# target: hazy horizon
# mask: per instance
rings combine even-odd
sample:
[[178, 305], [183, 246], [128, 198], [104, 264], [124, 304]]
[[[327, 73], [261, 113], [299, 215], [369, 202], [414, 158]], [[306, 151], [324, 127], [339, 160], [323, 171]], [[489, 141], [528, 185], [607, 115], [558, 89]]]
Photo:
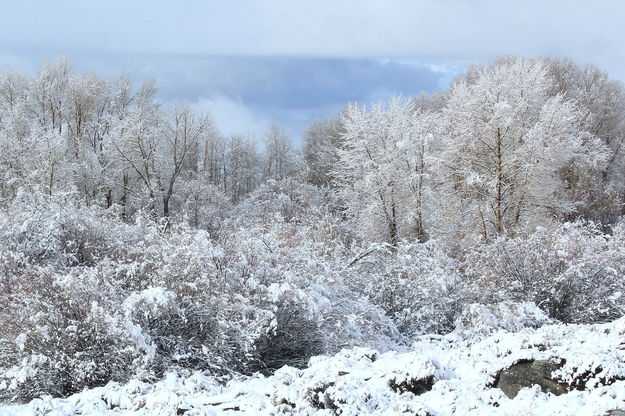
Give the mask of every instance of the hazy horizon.
[[316, 118], [331, 116], [349, 101], [370, 103], [398, 95], [410, 96], [442, 89], [469, 64], [486, 62], [502, 55], [569, 57], [582, 65], [593, 64], [607, 71], [614, 78], [625, 82], [625, 52], [620, 46], [621, 22], [625, 21], [625, 4], [613, 1], [556, 1], [547, 3], [535, 1], [514, 4], [485, 0], [473, 2], [433, 1], [342, 1], [326, 2], [244, 1], [230, 4], [190, 1], [175, 5], [164, 1], [124, 3], [116, 0], [103, 5], [64, 0], [48, 4], [23, 3], [6, 5], [0, 36], [0, 70], [14, 69], [34, 73], [43, 61], [67, 57], [78, 72], [93, 72], [106, 77], [128, 72], [136, 84], [149, 79], [155, 79], [159, 88], [158, 98], [167, 103], [185, 100], [201, 111], [208, 111], [223, 134], [261, 135], [272, 121], [285, 125], [297, 142], [306, 125]]

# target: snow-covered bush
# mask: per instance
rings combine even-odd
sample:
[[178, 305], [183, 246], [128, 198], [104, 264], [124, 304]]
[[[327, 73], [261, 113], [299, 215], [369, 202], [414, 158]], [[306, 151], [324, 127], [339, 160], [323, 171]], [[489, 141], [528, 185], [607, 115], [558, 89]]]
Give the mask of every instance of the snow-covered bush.
[[373, 245], [361, 251], [352, 261], [352, 285], [361, 287], [370, 299], [385, 310], [393, 319], [404, 334], [411, 335], [427, 333], [447, 333], [454, 329], [454, 319], [462, 310], [464, 304], [470, 295], [466, 290], [459, 268], [459, 263], [447, 255], [436, 240], [421, 244], [402, 243], [396, 248], [384, 245]]
[[147, 353], [147, 345], [143, 336], [135, 331], [132, 323], [122, 318], [108, 297], [101, 295], [112, 290], [105, 276], [93, 273], [90, 269], [74, 270], [67, 274], [56, 273], [48, 268], [35, 266], [21, 271], [18, 279], [14, 279], [10, 290], [2, 299], [3, 312], [0, 318], [2, 344], [8, 346], [6, 350], [0, 351], [3, 373], [0, 377], [0, 397], [6, 398], [17, 397], [22, 399], [36, 397], [42, 394], [64, 395], [105, 383], [112, 379], [128, 379], [142, 363], [142, 356]]
[[249, 296], [275, 313], [275, 328], [263, 337], [257, 347], [262, 367], [273, 369], [287, 363], [299, 366], [304, 365], [310, 356], [321, 353], [334, 352], [347, 345], [373, 345], [384, 350], [399, 337], [394, 324], [381, 309], [371, 304], [361, 289], [349, 285], [348, 255], [353, 236], [339, 215], [340, 203], [329, 189], [322, 189], [290, 179], [280, 181], [270, 180], [237, 206], [226, 227], [230, 232], [219, 239], [225, 251], [224, 266], [244, 280], [243, 288], [256, 288]]
[[340, 204], [335, 194], [329, 188], [321, 188], [289, 178], [288, 179], [276, 180], [272, 179], [263, 184], [246, 198], [238, 207], [237, 213], [244, 216], [254, 211], [256, 221], [265, 222], [273, 220], [277, 215], [287, 222], [296, 221], [303, 221], [306, 217], [325, 215], [332, 212], [337, 213], [340, 208]]
[[500, 239], [490, 244], [482, 246], [466, 257], [467, 272], [482, 303], [490, 303], [508, 300], [533, 302], [551, 317], [564, 322], [608, 322], [625, 314], [625, 227], [621, 225], [615, 227], [612, 234], [604, 234], [594, 224], [567, 223], [553, 229], [538, 228], [534, 233], [509, 239]]
[[[283, 228], [289, 226], [289, 232], [299, 234], [299, 236], [288, 239], [295, 244], [305, 243], [309, 246], [315, 245], [321, 255], [326, 255], [336, 248], [343, 250], [350, 245], [354, 237], [351, 229], [342, 216], [342, 203], [331, 189], [321, 188], [291, 179], [278, 180], [270, 180], [261, 186], [246, 199], [236, 206], [227, 225], [229, 229], [255, 226], [268, 229], [276, 225]], [[344, 253], [334, 253], [334, 255], [341, 255]]]
[[303, 366], [312, 355], [333, 352], [350, 345], [369, 345], [383, 349], [391, 346], [398, 336], [393, 322], [368, 300], [343, 282], [341, 271], [346, 267], [342, 257], [335, 257], [342, 244], [323, 241], [335, 231], [332, 217], [312, 211], [297, 221], [279, 216], [273, 220], [255, 225], [251, 212], [245, 227], [232, 228], [229, 236], [222, 235], [218, 244], [207, 231], [192, 227], [183, 222], [160, 222], [136, 212], [134, 223], [123, 223], [112, 211], [78, 205], [69, 198], [61, 199], [30, 195], [38, 204], [24, 203], [26, 194], [0, 215], [0, 267], [5, 274], [0, 282], [0, 301], [3, 311], [0, 333], [0, 396], [4, 399], [26, 399], [45, 393], [64, 395], [113, 380], [121, 382], [134, 376], [149, 380], [158, 379], [168, 370], [200, 370], [219, 375], [275, 369], [285, 364]]
[[170, 227], [139, 216], [135, 224], [126, 224], [105, 212], [92, 208], [82, 208], [64, 200], [16, 206], [0, 219], [0, 264], [5, 273], [0, 283], [1, 324], [0, 393], [2, 397], [24, 399], [44, 393], [63, 395], [114, 380], [125, 380], [132, 376], [147, 378], [160, 377], [165, 370], [178, 367], [205, 370], [221, 374], [244, 370], [255, 357], [252, 353], [255, 341], [271, 327], [273, 313], [252, 303], [235, 278], [231, 279], [228, 272], [219, 269], [223, 251], [211, 243], [208, 233], [180, 225]]
[[285, 364], [303, 366], [312, 355], [337, 351], [347, 345], [373, 345], [379, 348], [388, 348], [398, 336], [395, 326], [380, 308], [373, 305], [357, 290], [352, 290], [344, 281], [342, 272], [346, 264], [342, 256], [334, 257], [335, 250], [324, 256], [323, 244], [312, 236], [321, 231], [314, 226], [297, 225], [278, 219], [265, 224], [238, 229], [224, 245], [225, 254], [224, 267], [242, 280], [241, 290], [245, 290], [252, 302], [274, 312], [274, 327], [261, 338], [256, 350], [259, 354], [261, 368], [275, 369]]
[[194, 227], [206, 230], [213, 236], [218, 235], [221, 230], [224, 218], [231, 207], [231, 204], [227, 197], [216, 187], [203, 178], [199, 178], [183, 183], [177, 191], [172, 195], [172, 207], [173, 213], [172, 217], [175, 219], [187, 220], [188, 224]]
[[455, 322], [455, 331], [461, 333], [485, 335], [501, 330], [512, 332], [517, 332], [525, 328], [537, 328], [552, 321], [544, 312], [531, 302], [514, 302], [506, 301], [495, 304], [488, 305], [476, 304], [467, 305]]
[[131, 236], [124, 232], [126, 225], [95, 208], [88, 213], [73, 205], [71, 197], [52, 199], [40, 195], [22, 193], [5, 212], [0, 213], [0, 267], [2, 274], [0, 281], [0, 344], [4, 345], [0, 350], [0, 387], [0, 397], [30, 398], [45, 393], [61, 395], [104, 383], [112, 379], [125, 379], [133, 374], [146, 350], [145, 340], [133, 331], [131, 323], [120, 318], [115, 295], [121, 290], [108, 274], [109, 257], [119, 256], [123, 248], [117, 244], [126, 237], [131, 244]]

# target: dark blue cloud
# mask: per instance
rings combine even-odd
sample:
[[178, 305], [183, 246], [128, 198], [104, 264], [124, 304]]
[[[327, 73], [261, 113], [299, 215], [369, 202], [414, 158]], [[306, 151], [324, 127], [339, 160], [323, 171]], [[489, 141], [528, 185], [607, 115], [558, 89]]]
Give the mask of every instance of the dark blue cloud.
[[367, 101], [372, 97], [402, 93], [409, 96], [425, 91], [431, 92], [438, 89], [441, 75], [425, 65], [406, 65], [399, 61], [370, 59], [340, 59], [273, 57], [210, 57], [163, 55], [150, 56], [132, 55], [120, 55], [108, 57], [83, 55], [77, 58], [78, 67], [109, 73], [128, 71], [141, 80], [148, 78], [156, 79], [160, 88], [160, 94], [165, 100], [182, 99], [193, 100], [210, 95], [218, 94], [238, 98], [255, 107], [284, 108], [297, 108], [316, 107], [353, 101]]

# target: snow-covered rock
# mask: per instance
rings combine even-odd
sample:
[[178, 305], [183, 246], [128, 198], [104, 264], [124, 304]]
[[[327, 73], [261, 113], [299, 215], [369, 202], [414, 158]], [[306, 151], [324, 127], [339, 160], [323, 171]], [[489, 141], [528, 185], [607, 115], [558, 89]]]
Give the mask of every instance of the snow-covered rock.
[[495, 386], [500, 389], [510, 398], [514, 398], [522, 388], [536, 385], [540, 387], [541, 391], [559, 395], [566, 393], [569, 386], [556, 379], [551, 375], [561, 367], [561, 363], [556, 361], [548, 360], [523, 360], [501, 371]]

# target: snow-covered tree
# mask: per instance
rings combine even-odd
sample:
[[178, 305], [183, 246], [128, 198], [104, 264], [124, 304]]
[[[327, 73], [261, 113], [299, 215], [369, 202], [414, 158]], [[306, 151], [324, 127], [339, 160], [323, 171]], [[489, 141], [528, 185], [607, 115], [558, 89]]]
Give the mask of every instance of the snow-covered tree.
[[625, 137], [625, 89], [621, 82], [611, 79], [607, 73], [594, 66], [580, 66], [568, 59], [547, 59], [546, 63], [552, 83], [550, 90], [551, 95], [561, 94], [574, 102], [583, 112], [583, 124], [586, 130], [601, 140], [608, 150], [607, 163], [592, 175], [577, 175], [571, 168], [571, 173], [575, 174], [575, 180], [567, 191], [573, 198], [579, 201], [578, 207], [568, 218], [580, 217], [606, 223], [616, 223], [623, 212], [623, 201], [625, 201], [625, 183], [622, 172], [625, 168], [625, 152], [623, 148]]
[[579, 175], [602, 169], [608, 156], [607, 150], [600, 140], [585, 129], [584, 113], [563, 95], [549, 96], [550, 81], [545, 65], [539, 61], [519, 58], [512, 58], [477, 68], [454, 83], [443, 111], [440, 132], [445, 145], [440, 160], [441, 185], [440, 192], [448, 209], [447, 216], [454, 219], [446, 230], [480, 235], [485, 242], [495, 236], [512, 233], [521, 226], [528, 223], [538, 224], [575, 210], [576, 204], [565, 191], [573, 180], [566, 172], [572, 165]]
[[330, 119], [319, 119], [312, 122], [307, 128], [304, 134], [303, 158], [306, 168], [306, 180], [310, 183], [320, 186], [332, 186], [335, 180], [333, 173], [336, 169], [339, 162], [338, 150], [341, 146], [343, 129], [340, 118], [332, 118]]
[[290, 175], [294, 167], [294, 154], [289, 136], [286, 130], [277, 123], [273, 123], [269, 128], [264, 138], [264, 174], [265, 178], [282, 179]]
[[255, 142], [249, 138], [245, 138], [239, 135], [232, 135], [226, 141], [226, 151], [223, 168], [224, 173], [223, 192], [236, 202], [241, 200], [249, 193], [256, 188], [260, 181], [261, 156], [257, 151]]
[[370, 110], [358, 105], [350, 105], [345, 111], [342, 121], [344, 133], [335, 175], [342, 197], [346, 200], [347, 212], [357, 219], [363, 238], [396, 244], [403, 236], [423, 240], [427, 239], [426, 222], [426, 206], [430, 186], [431, 152], [436, 119], [433, 113], [416, 110], [407, 99], [395, 98], [388, 105], [381, 103], [374, 105]]

